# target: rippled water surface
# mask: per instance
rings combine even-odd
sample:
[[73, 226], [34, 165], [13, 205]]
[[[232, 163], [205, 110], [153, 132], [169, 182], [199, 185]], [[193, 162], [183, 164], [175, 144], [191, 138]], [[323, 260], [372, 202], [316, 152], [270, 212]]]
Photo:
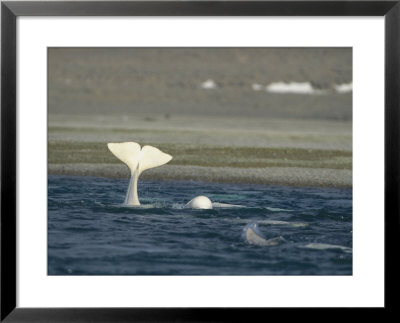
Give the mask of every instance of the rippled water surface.
[[[287, 187], [240, 184], [226, 184], [173, 181], [139, 181], [139, 195], [142, 207], [127, 207], [122, 205], [129, 180], [76, 176], [51, 176], [49, 178], [48, 198], [48, 274], [53, 275], [352, 275], [352, 191], [348, 189]], [[196, 210], [184, 208], [185, 203], [197, 195], [207, 195], [213, 202], [238, 205], [239, 207], [216, 207], [211, 210]], [[264, 241], [280, 237], [274, 245], [257, 244], [249, 230], [253, 232]]]

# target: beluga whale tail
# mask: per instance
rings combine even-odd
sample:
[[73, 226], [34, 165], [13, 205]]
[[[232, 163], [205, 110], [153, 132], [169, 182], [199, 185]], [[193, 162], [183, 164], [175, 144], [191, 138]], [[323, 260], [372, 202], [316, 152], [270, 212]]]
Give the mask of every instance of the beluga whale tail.
[[107, 145], [109, 149], [117, 158], [128, 166], [131, 174], [130, 181], [124, 204], [132, 206], [136, 206], [140, 205], [137, 192], [137, 185], [140, 174], [145, 170], [163, 165], [169, 162], [172, 158], [172, 156], [163, 152], [157, 148], [148, 145], [141, 147], [137, 142], [124, 142], [122, 143], [108, 143]]

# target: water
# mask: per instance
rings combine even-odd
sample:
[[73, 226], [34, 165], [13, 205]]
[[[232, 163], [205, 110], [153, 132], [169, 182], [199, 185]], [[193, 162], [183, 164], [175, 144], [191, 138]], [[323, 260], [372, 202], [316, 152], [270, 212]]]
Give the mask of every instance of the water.
[[[238, 184], [225, 184], [176, 181], [139, 181], [139, 194], [143, 207], [127, 207], [122, 205], [129, 180], [71, 176], [49, 176], [48, 184], [48, 275], [352, 275], [352, 191], [348, 189], [320, 188], [307, 188]], [[209, 210], [196, 210], [183, 208], [186, 202], [198, 195], [206, 195], [214, 202], [239, 205], [243, 207], [220, 207]], [[252, 244], [245, 233], [252, 229], [264, 239], [282, 237], [276, 245], [269, 246]]]

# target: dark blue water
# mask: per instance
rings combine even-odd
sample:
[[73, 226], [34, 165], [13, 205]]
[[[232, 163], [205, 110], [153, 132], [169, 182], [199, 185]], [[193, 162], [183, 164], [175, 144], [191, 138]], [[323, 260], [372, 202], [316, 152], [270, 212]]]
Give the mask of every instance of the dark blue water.
[[[48, 275], [352, 275], [352, 191], [348, 189], [318, 188], [305, 188], [253, 185], [204, 183], [179, 181], [139, 181], [139, 197], [144, 207], [126, 207], [122, 205], [129, 180], [71, 176], [48, 176]], [[244, 207], [216, 208], [209, 210], [183, 209], [184, 204], [197, 195], [206, 195], [214, 202], [242, 205]], [[256, 227], [256, 232], [266, 239], [282, 236], [283, 240], [276, 246], [262, 246], [251, 244], [244, 232], [250, 227]]]

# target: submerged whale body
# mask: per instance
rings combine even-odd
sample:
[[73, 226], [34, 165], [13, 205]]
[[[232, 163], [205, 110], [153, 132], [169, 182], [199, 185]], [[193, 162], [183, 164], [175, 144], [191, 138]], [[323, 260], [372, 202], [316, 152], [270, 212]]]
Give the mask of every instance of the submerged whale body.
[[194, 198], [185, 205], [185, 208], [202, 209], [211, 209], [213, 208], [213, 204], [209, 198], [205, 196], [198, 196]]
[[269, 239], [265, 239], [258, 231], [258, 227], [256, 223], [252, 223], [248, 225], [244, 228], [245, 234], [245, 238], [248, 243], [253, 245], [262, 246], [275, 246], [285, 241], [285, 239], [281, 236]]
[[108, 143], [107, 145], [109, 149], [117, 158], [128, 166], [131, 174], [130, 181], [124, 204], [132, 206], [138, 206], [140, 204], [137, 192], [137, 185], [140, 174], [145, 170], [163, 165], [169, 162], [172, 158], [172, 156], [163, 152], [157, 148], [148, 145], [141, 147], [137, 142], [124, 142], [122, 143]]

